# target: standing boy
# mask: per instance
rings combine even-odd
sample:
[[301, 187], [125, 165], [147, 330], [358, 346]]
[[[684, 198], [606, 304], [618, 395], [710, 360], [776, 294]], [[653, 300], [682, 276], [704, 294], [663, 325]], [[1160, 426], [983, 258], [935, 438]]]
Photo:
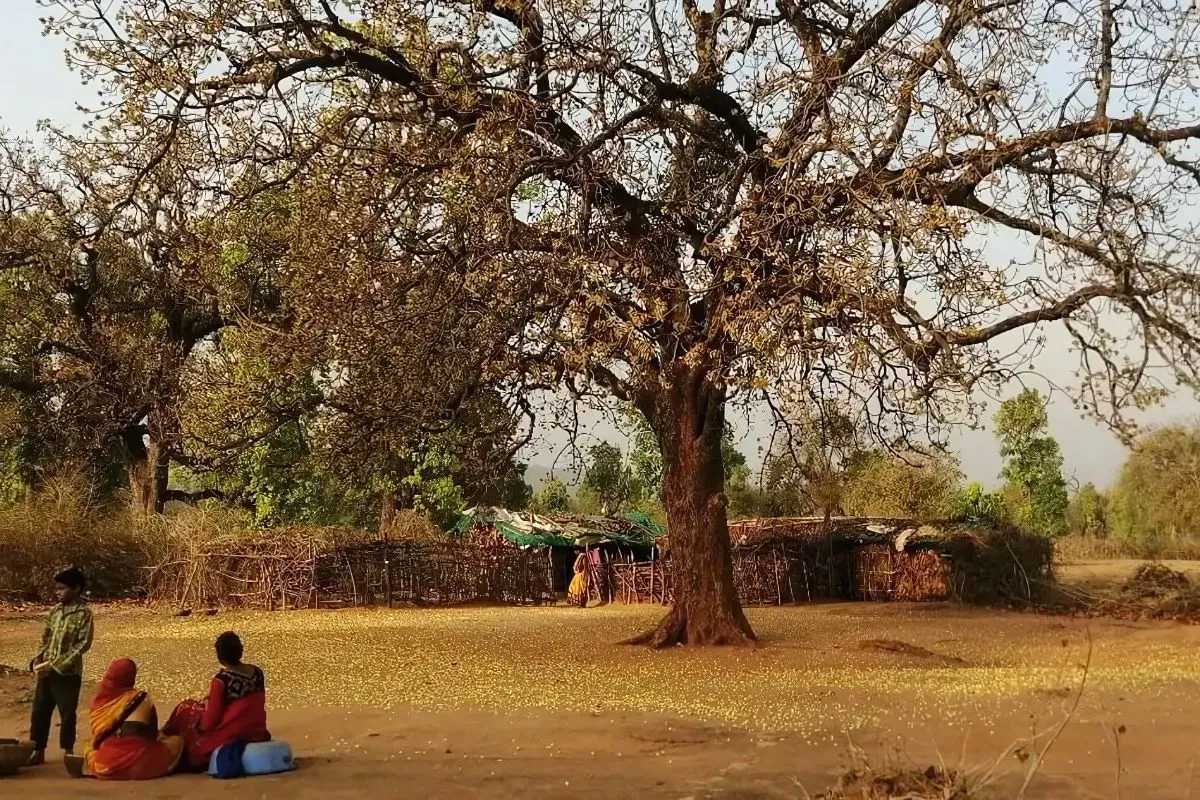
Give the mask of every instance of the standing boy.
[[73, 753], [76, 736], [76, 714], [82, 679], [83, 656], [91, 647], [93, 635], [92, 613], [82, 598], [86, 578], [79, 568], [71, 567], [55, 575], [56, 591], [59, 602], [52, 610], [42, 637], [41, 649], [30, 665], [30, 669], [38, 675], [32, 708], [30, 737], [37, 748], [30, 761], [31, 766], [44, 763], [54, 709], [58, 710], [61, 728], [60, 745], [67, 754]]

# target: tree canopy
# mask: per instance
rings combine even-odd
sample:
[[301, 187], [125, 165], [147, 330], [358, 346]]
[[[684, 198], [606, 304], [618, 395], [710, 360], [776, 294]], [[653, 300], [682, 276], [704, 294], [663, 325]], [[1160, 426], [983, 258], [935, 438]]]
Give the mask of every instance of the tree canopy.
[[1159, 428], [1140, 438], [1120, 472], [1110, 499], [1113, 534], [1120, 538], [1137, 543], [1169, 542], [1174, 539], [1188, 538], [1194, 540], [1197, 532], [1197, 515], [1200, 511], [1200, 493], [1196, 488], [1200, 479], [1200, 426], [1193, 424], [1187, 425], [1178, 424]]
[[[0, 434], [14, 484], [34, 489], [47, 472], [76, 471], [91, 485], [126, 488], [135, 510], [161, 512], [168, 501], [219, 497], [250, 509], [258, 522], [361, 522], [376, 493], [406, 493], [409, 505], [422, 506], [439, 481], [449, 481], [480, 502], [524, 491], [513, 457], [523, 442], [520, 410], [489, 373], [493, 360], [485, 351], [503, 317], [472, 314], [471, 303], [440, 294], [448, 286], [409, 274], [403, 287], [353, 271], [379, 229], [363, 222], [350, 243], [313, 220], [330, 212], [325, 196], [296, 189], [256, 192], [244, 204], [216, 207], [182, 173], [179, 161], [165, 159], [133, 186], [100, 168], [109, 151], [92, 143], [59, 142], [51, 160], [15, 143], [5, 143], [4, 213], [0, 215], [0, 354], [0, 404], [7, 416]], [[462, 505], [447, 487], [437, 508]]]
[[601, 504], [601, 513], [612, 514], [641, 495], [642, 489], [632, 469], [626, 462], [620, 449], [606, 442], [602, 442], [589, 449], [589, 459], [584, 471], [583, 487], [593, 492]]
[[950, 516], [951, 500], [962, 479], [957, 464], [945, 457], [932, 457], [919, 453], [896, 455], [875, 451], [860, 457], [845, 480], [844, 509], [850, 515], [906, 518], [913, 519], [941, 519]]
[[1027, 389], [1002, 404], [995, 418], [995, 430], [1004, 464], [1003, 473], [1009, 495], [1008, 506], [1014, 522], [1030, 530], [1047, 535], [1061, 535], [1067, 531], [1068, 492], [1062, 472], [1063, 459], [1058, 442], [1049, 434], [1046, 402], [1037, 390]]
[[1110, 522], [1109, 499], [1097, 489], [1093, 483], [1089, 482], [1079, 488], [1071, 498], [1066, 512], [1068, 532], [1090, 536], [1102, 536], [1108, 533]]
[[[447, 0], [420, 6], [398, 0], [288, 0], [264, 5], [201, 0], [97, 4], [89, 0], [60, 0], [47, 27], [72, 41], [71, 63], [105, 92], [93, 128], [110, 168], [136, 187], [167, 163], [219, 204], [236, 206], [284, 185], [313, 216], [295, 242], [313, 261], [305, 327], [363, 377], [346, 390], [372, 419], [410, 413], [387, 389], [397, 367], [451, 397], [501, 373], [514, 390], [553, 389], [610, 395], [639, 408], [659, 443], [676, 571], [675, 607], [648, 639], [656, 643], [747, 643], [754, 638], [733, 589], [721, 447], [728, 402], [782, 389], [862, 405], [877, 439], [935, 435], [978, 408], [976, 390], [997, 387], [1024, 367], [1040, 325], [1061, 321], [1083, 355], [1082, 405], [1116, 424], [1123, 406], [1155, 399], [1152, 359], [1192, 386], [1197, 369], [1195, 216], [1179, 213], [1196, 194], [1197, 76], [1195, 23], [1184, 6], [1100, 4], [1082, 9], [1052, 1], [891, 0], [645, 5], [639, 2], [521, 3]], [[1010, 262], [983, 251], [986, 237], [1003, 237], [1028, 246]], [[428, 360], [428, 354], [465, 336], [475, 343], [457, 358]]]

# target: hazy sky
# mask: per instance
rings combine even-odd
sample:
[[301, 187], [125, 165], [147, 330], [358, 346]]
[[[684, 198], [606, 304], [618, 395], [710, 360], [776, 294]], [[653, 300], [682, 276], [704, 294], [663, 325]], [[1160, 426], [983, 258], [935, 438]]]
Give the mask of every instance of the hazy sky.
[[[59, 42], [42, 38], [38, 17], [44, 13], [35, 0], [0, 0], [0, 126], [15, 134], [33, 134], [39, 120], [48, 119], [68, 123], [79, 120], [76, 103], [89, 104], [95, 97], [95, 87], [84, 87], [65, 66]], [[1108, 430], [1092, 422], [1080, 419], [1067, 398], [1053, 393], [1050, 411], [1052, 431], [1063, 447], [1067, 476], [1104, 485], [1110, 481], [1124, 458], [1124, 449]], [[964, 431], [955, 441], [965, 471], [969, 478], [995, 484], [1001, 463], [990, 431]], [[1053, 327], [1047, 329], [1047, 347], [1037, 361], [1037, 369], [1049, 380], [1037, 387], [1046, 392], [1051, 383], [1066, 387], [1075, 385], [1074, 373], [1079, 361], [1068, 349], [1066, 337]], [[735, 417], [734, 422], [742, 439], [741, 447], [755, 464], [760, 443], [769, 432], [764, 419], [746, 421]], [[1194, 416], [1200, 407], [1189, 395], [1172, 398], [1165, 407], [1144, 418], [1152, 423]], [[531, 457], [536, 464], [549, 466], [566, 438], [561, 434], [550, 430], [541, 437], [540, 451]], [[602, 422], [592, 432], [598, 437], [615, 438], [612, 429]]]

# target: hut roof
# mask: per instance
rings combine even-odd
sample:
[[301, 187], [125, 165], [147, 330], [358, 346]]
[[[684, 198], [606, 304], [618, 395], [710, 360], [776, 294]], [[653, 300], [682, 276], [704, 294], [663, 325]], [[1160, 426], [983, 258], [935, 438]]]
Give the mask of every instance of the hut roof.
[[970, 526], [960, 522], [861, 517], [834, 517], [826, 521], [824, 517], [791, 517], [746, 519], [730, 522], [729, 527], [731, 540], [734, 546], [749, 547], [789, 540], [814, 541], [828, 540], [850, 544], [890, 544], [901, 550], [921, 544], [933, 544], [963, 531]]
[[491, 528], [505, 540], [521, 547], [555, 546], [566, 547], [593, 545], [609, 542], [639, 547], [651, 547], [666, 531], [644, 514], [632, 512], [620, 517], [598, 517], [574, 515], [561, 515], [545, 516], [493, 507], [467, 509], [451, 532], [464, 537], [479, 528]]

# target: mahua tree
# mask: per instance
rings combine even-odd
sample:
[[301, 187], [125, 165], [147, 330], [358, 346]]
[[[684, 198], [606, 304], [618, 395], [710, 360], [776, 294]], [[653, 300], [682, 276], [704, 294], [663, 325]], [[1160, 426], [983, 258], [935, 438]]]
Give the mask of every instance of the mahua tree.
[[124, 465], [132, 508], [142, 512], [160, 512], [167, 499], [167, 473], [173, 457], [182, 455], [181, 407], [184, 375], [190, 362], [225, 328], [251, 321], [271, 321], [279, 303], [270, 274], [276, 269], [270, 231], [258, 226], [254, 244], [233, 258], [224, 249], [233, 219], [211, 212], [213, 206], [193, 191], [181, 164], [164, 160], [145, 170], [135, 187], [123, 180], [106, 145], [94, 143], [77, 146], [60, 140], [41, 152], [20, 141], [0, 143], [0, 280], [5, 301], [0, 308], [0, 351], [4, 352], [0, 383], [24, 399], [23, 409], [36, 408], [34, 436], [46, 446], [42, 468], [63, 469], [65, 464], [91, 482], [114, 464]]
[[[676, 604], [646, 640], [657, 645], [749, 643], [755, 639], [734, 590], [720, 448], [728, 403], [781, 387], [862, 407], [887, 439], [933, 436], [977, 409], [972, 393], [1023, 369], [1045, 323], [1061, 322], [1084, 357], [1083, 404], [1109, 421], [1124, 402], [1152, 399], [1146, 364], [1162, 362], [1185, 384], [1197, 377], [1195, 218], [1181, 212], [1197, 192], [1197, 18], [1185, 4], [1144, 0], [1069, 5], [1052, 0], [715, 0], [709, 5], [632, 0], [431, 0], [278, 0], [262, 4], [214, 0], [56, 0], [49, 29], [71, 37], [71, 61], [105, 93], [99, 136], [138, 141], [151, 158], [182, 143], [221, 202], [238, 202], [247, 186], [314, 183], [330, 191], [329, 227], [363, 215], [388, 222], [386, 250], [452, 272], [463, 292], [529, 315], [519, 334], [507, 337], [504, 365], [520, 386], [606, 394], [635, 404], [655, 433], [662, 453]], [[984, 249], [994, 239], [1013, 248], [1001, 256]]]

